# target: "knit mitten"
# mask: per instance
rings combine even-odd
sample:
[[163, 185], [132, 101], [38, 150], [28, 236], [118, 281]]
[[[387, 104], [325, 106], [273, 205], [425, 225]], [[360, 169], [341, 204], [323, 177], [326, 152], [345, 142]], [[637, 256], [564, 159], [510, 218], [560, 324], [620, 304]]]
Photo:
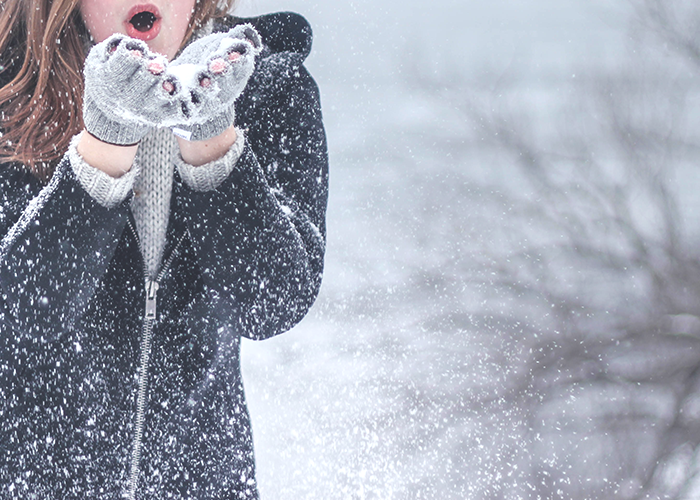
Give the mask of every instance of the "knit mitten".
[[144, 42], [117, 33], [96, 45], [90, 51], [85, 62], [84, 73], [85, 85], [83, 111], [84, 124], [87, 131], [104, 142], [119, 145], [129, 145], [137, 143], [153, 126], [179, 123], [186, 119], [190, 102], [190, 93], [184, 90], [178, 78], [167, 70], [167, 59], [150, 51]]
[[234, 102], [244, 89], [254, 69], [256, 55], [260, 53], [262, 46], [259, 34], [250, 24], [236, 26], [226, 33], [215, 33], [202, 38], [189, 45], [169, 66], [169, 71], [179, 79], [190, 94], [192, 111], [188, 119], [172, 128], [177, 136], [190, 140], [204, 140], [219, 135], [234, 123]]

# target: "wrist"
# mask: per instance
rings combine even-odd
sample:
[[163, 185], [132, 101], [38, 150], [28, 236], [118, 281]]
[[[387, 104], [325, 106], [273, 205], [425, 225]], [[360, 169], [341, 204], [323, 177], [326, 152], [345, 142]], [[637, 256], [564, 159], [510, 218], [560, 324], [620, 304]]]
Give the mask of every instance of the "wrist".
[[132, 146], [137, 145], [140, 141], [154, 126], [143, 123], [138, 123], [132, 120], [126, 121], [123, 118], [112, 115], [107, 109], [100, 109], [86, 90], [83, 107], [83, 121], [85, 129], [95, 138], [106, 143], [117, 146]]
[[179, 144], [181, 156], [185, 163], [195, 166], [201, 166], [221, 158], [227, 153], [236, 141], [238, 136], [235, 127], [232, 125], [217, 136], [205, 140], [197, 141], [188, 141], [179, 137], [177, 139]]
[[76, 148], [78, 153], [87, 164], [104, 172], [114, 178], [118, 178], [131, 170], [138, 147], [138, 145], [121, 146], [108, 143], [101, 140], [84, 130], [80, 138]]

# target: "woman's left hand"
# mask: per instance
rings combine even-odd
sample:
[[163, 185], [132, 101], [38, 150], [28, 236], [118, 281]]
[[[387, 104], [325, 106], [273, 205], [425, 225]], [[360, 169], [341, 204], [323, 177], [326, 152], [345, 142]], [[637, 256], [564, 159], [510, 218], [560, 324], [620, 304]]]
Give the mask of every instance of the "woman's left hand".
[[168, 71], [179, 79], [190, 93], [192, 105], [190, 115], [186, 121], [173, 127], [173, 131], [177, 136], [190, 141], [201, 141], [219, 136], [234, 124], [234, 102], [244, 89], [254, 69], [256, 56], [261, 50], [262, 44], [257, 31], [249, 24], [234, 27], [226, 33], [216, 33], [197, 40], [184, 49], [181, 55], [168, 65]]

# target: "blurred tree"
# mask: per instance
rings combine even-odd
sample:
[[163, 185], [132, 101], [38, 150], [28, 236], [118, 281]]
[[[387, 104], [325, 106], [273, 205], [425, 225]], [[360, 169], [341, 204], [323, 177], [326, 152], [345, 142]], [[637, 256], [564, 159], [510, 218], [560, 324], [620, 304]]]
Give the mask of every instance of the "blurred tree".
[[475, 142], [468, 147], [488, 141], [506, 156], [499, 159], [517, 165], [517, 174], [508, 181], [506, 201], [492, 201], [508, 208], [507, 243], [484, 257], [485, 282], [497, 285], [501, 297], [512, 297], [511, 315], [526, 325], [520, 348], [529, 353], [523, 369], [512, 371], [513, 378], [498, 388], [498, 398], [526, 406], [528, 429], [520, 456], [519, 492], [501, 492], [493, 498], [557, 498], [688, 499], [700, 496], [700, 206], [697, 161], [700, 143], [700, 4], [689, 0], [637, 0], [632, 31], [633, 46], [624, 65], [581, 79], [553, 127], [541, 122], [527, 110], [527, 98], [517, 110], [497, 104], [492, 97], [475, 91], [466, 99], [464, 85], [444, 84], [448, 98], [475, 127]]

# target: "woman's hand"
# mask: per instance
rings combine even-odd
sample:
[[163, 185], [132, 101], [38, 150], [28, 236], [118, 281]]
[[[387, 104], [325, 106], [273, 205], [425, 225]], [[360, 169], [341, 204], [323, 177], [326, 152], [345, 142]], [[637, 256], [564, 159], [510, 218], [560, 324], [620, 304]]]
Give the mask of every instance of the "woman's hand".
[[170, 63], [162, 56], [152, 53], [144, 42], [121, 35], [113, 35], [91, 49], [85, 64], [85, 88], [83, 117], [87, 134], [83, 134], [78, 145], [78, 151], [86, 162], [114, 177], [118, 177], [129, 171], [136, 153], [138, 143], [153, 126], [170, 126], [179, 138], [181, 153], [185, 161], [193, 165], [201, 165], [219, 158], [225, 154], [238, 137], [234, 128], [234, 101], [243, 90], [254, 69], [255, 59], [262, 46], [259, 35], [251, 25], [240, 25], [225, 33], [212, 34], [189, 45], [178, 58]]
[[173, 128], [175, 135], [189, 141], [202, 141], [214, 138], [222, 134], [234, 124], [234, 101], [241, 94], [254, 70], [255, 57], [261, 50], [262, 44], [257, 32], [250, 24], [236, 26], [226, 33], [216, 33], [202, 38], [189, 45], [180, 56], [170, 63], [168, 70], [180, 80], [189, 93], [192, 104], [191, 115]]
[[85, 84], [83, 115], [86, 130], [93, 136], [103, 142], [118, 146], [136, 145], [152, 127], [160, 125], [172, 125], [187, 119], [192, 105], [190, 92], [182, 85], [177, 76], [169, 71], [165, 57], [152, 53], [144, 42], [117, 34], [110, 37], [93, 47], [87, 57], [84, 70]]

